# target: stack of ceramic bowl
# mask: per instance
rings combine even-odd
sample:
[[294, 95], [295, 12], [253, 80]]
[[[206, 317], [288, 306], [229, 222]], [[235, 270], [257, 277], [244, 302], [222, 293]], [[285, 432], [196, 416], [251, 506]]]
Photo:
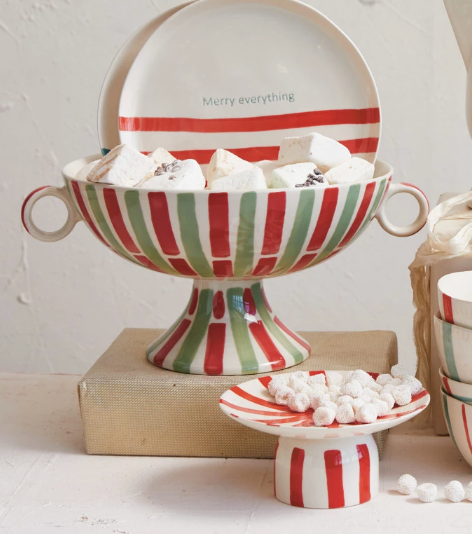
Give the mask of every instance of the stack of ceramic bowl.
[[450, 273], [438, 281], [439, 313], [434, 319], [434, 323], [436, 338], [441, 365], [439, 372], [441, 380], [441, 391], [443, 410], [449, 432], [456, 446], [466, 461], [472, 466], [472, 313], [472, 271]]

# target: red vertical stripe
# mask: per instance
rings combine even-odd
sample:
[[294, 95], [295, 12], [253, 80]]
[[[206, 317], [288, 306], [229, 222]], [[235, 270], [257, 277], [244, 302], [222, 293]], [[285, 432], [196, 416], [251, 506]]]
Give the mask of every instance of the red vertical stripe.
[[213, 261], [213, 271], [216, 277], [222, 278], [233, 277], [233, 265], [231, 260], [219, 260], [217, 261]]
[[249, 323], [249, 329], [258, 344], [271, 364], [272, 370], [277, 370], [285, 368], [286, 363], [284, 358], [270, 337], [262, 321]]
[[216, 319], [220, 319], [224, 316], [225, 312], [225, 305], [224, 296], [222, 291], [217, 291], [214, 296], [213, 301], [213, 315]]
[[221, 258], [230, 256], [229, 236], [229, 216], [228, 193], [211, 193], [208, 198], [210, 244], [213, 257], [217, 258]]
[[243, 294], [243, 298], [244, 308], [247, 313], [251, 315], [256, 315], [256, 307], [251, 290], [250, 288], [245, 288]]
[[96, 227], [89, 214], [82, 196], [80, 188], [77, 182], [71, 180], [71, 184], [78, 204], [84, 218], [92, 231], [99, 239], [103, 243], [108, 247], [109, 247], [108, 243], [104, 239], [98, 231]]
[[190, 325], [191, 321], [185, 318], [178, 326], [154, 357], [154, 365], [161, 366], [169, 353], [183, 336]]
[[359, 461], [359, 504], [365, 503], [371, 499], [370, 482], [370, 455], [368, 447], [366, 444], [356, 445]]
[[452, 301], [451, 297], [445, 294], [443, 294], [443, 303], [444, 315], [445, 321], [451, 324], [454, 324], [454, 318], [453, 314]]
[[446, 377], [443, 377], [443, 383], [446, 390], [448, 394], [452, 396], [452, 392], [449, 385], [448, 381]]
[[307, 350], [310, 355], [311, 352], [311, 346], [294, 332], [289, 329], [279, 318], [275, 316], [274, 318], [274, 322], [288, 335]]
[[166, 272], [164, 271], [158, 267], [145, 256], [143, 255], [136, 254], [135, 256], [134, 254], [134, 258], [144, 266], [152, 270], [159, 272]]
[[169, 255], [178, 255], [180, 251], [176, 242], [171, 223], [166, 195], [164, 192], [149, 192], [148, 197], [149, 201], [151, 218], [154, 230], [160, 245], [164, 254]]
[[276, 478], [276, 468], [277, 454], [279, 446], [279, 443], [278, 440], [275, 448], [274, 457], [273, 475], [274, 481], [274, 496], [277, 497]]
[[253, 272], [253, 276], [259, 276], [263, 275], [268, 274], [272, 271], [275, 266], [278, 257], [268, 257], [266, 258], [261, 258], [258, 263]]
[[462, 404], [462, 415], [465, 433], [469, 449], [469, 450], [472, 454], [472, 445], [469, 433], [466, 413], [466, 409], [464, 404]]
[[194, 288], [192, 296], [192, 299], [188, 311], [189, 315], [193, 315], [196, 309], [198, 300], [198, 289], [196, 288]]
[[264, 238], [262, 251], [262, 255], [277, 254], [279, 251], [282, 238], [286, 205], [286, 192], [278, 192], [268, 194], [268, 202]]
[[329, 508], [337, 508], [344, 507], [345, 504], [343, 482], [342, 463], [342, 456], [340, 450], [327, 450], [324, 454], [328, 493], [328, 502]]
[[134, 254], [140, 254], [141, 252], [133, 240], [126, 227], [116, 193], [115, 189], [104, 188], [103, 192], [105, 204], [113, 227], [124, 247], [130, 252]]
[[329, 188], [325, 189], [321, 208], [317, 223], [311, 239], [307, 247], [307, 251], [315, 251], [321, 248], [322, 245], [325, 240], [332, 223], [336, 209], [339, 193], [339, 188]]
[[295, 447], [292, 452], [290, 474], [290, 504], [293, 506], [304, 507], [303, 490], [303, 470], [305, 455], [305, 450]]
[[221, 375], [223, 372], [223, 363], [225, 340], [226, 323], [211, 323], [208, 328], [207, 340], [204, 365], [204, 372], [208, 375]]
[[169, 263], [176, 269], [176, 271], [183, 275], [188, 276], [197, 276], [197, 274], [190, 266], [185, 259], [181, 258], [168, 258]]
[[298, 271], [303, 269], [304, 268], [315, 259], [318, 254], [314, 253], [315, 254], [307, 254], [303, 256], [300, 259], [289, 271], [289, 273]]
[[366, 214], [369, 206], [376, 186], [376, 182], [372, 182], [367, 184], [362, 201], [355, 218], [350, 228], [346, 234], [344, 238], [338, 247], [340, 248], [345, 246], [352, 238], [355, 234], [363, 221]]

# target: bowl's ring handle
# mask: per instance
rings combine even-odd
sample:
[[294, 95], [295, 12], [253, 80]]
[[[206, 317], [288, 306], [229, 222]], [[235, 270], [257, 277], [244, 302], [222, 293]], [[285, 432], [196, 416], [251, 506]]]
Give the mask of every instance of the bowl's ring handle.
[[[43, 186], [30, 193], [23, 202], [21, 213], [23, 225], [30, 235], [36, 239], [47, 242], [52, 242], [60, 240], [67, 236], [81, 219], [81, 217], [73, 203], [68, 192], [65, 187], [60, 188], [52, 186]], [[51, 232], [42, 230], [37, 227], [33, 220], [32, 213], [36, 202], [42, 198], [48, 196], [52, 196], [58, 198], [64, 202], [68, 212], [67, 219], [63, 226], [59, 229]]]
[[[400, 237], [406, 237], [415, 234], [425, 226], [430, 209], [428, 200], [425, 194], [417, 187], [406, 183], [390, 184], [386, 197], [376, 215], [377, 220], [383, 229], [392, 235]], [[419, 213], [415, 221], [411, 224], [407, 226], [397, 226], [391, 223], [388, 218], [386, 212], [386, 207], [390, 198], [399, 193], [406, 193], [412, 195], [417, 201], [419, 205]]]

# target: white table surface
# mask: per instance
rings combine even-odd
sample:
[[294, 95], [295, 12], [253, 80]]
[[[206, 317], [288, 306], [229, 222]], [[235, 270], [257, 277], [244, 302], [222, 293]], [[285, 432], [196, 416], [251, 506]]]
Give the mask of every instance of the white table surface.
[[[472, 502], [453, 504], [443, 498], [443, 486], [455, 478], [466, 484], [472, 480], [472, 470], [461, 458], [449, 437], [439, 437], [430, 432], [402, 433], [399, 428], [390, 434], [385, 458], [381, 462], [380, 494], [372, 501], [357, 507], [335, 510], [314, 510], [294, 508], [278, 502], [273, 496], [273, 466], [270, 460], [89, 456], [84, 453], [81, 424], [76, 395], [77, 376], [0, 374], [0, 534], [84, 533], [93, 534], [177, 534], [188, 532], [195, 534], [225, 534], [288, 533], [292, 534], [409, 533], [472, 533]], [[415, 497], [401, 496], [395, 490], [397, 477], [407, 471], [423, 482], [435, 482], [439, 489], [439, 498], [434, 504], [423, 504]]]

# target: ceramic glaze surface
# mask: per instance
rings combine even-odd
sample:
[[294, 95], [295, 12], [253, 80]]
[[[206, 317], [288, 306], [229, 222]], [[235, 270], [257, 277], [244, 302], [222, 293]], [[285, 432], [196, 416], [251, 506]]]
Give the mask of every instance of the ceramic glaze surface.
[[451, 273], [441, 278], [438, 283], [438, 295], [439, 309], [442, 319], [447, 322], [465, 328], [472, 329], [472, 271], [466, 271]]
[[450, 378], [446, 375], [440, 367], [439, 372], [441, 381], [441, 385], [447, 393], [449, 395], [465, 403], [472, 404], [472, 384], [468, 384], [463, 382], [459, 382]]
[[465, 403], [450, 396], [441, 387], [442, 406], [443, 412], [450, 435], [456, 447], [467, 463], [472, 467], [472, 437], [470, 429], [472, 428], [472, 405]]

